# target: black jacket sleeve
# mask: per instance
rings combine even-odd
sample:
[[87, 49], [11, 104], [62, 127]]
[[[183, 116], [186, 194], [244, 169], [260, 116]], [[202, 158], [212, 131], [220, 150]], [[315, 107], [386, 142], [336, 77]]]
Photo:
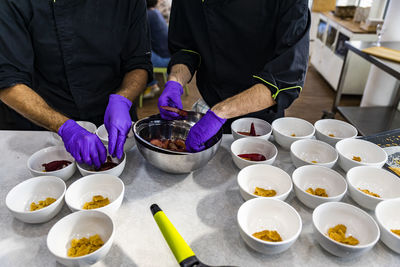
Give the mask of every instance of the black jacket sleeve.
[[281, 109], [286, 109], [298, 96], [304, 84], [308, 61], [309, 51], [309, 31], [311, 19], [306, 0], [296, 0], [294, 1], [281, 1], [280, 14], [278, 24], [275, 35], [276, 44], [274, 54], [274, 58], [266, 64], [262, 70], [257, 74], [253, 76], [255, 83], [262, 83], [270, 89], [277, 104], [274, 108]]
[[135, 69], [145, 69], [148, 73], [148, 81], [151, 81], [153, 76], [153, 69], [151, 61], [151, 41], [149, 28], [147, 20], [147, 9], [146, 5], [145, 0], [137, 0], [132, 8], [132, 12], [131, 17], [132, 21], [129, 30], [129, 36], [127, 41], [123, 49], [122, 56], [122, 68], [124, 73], [128, 72]]
[[30, 34], [27, 28], [29, 17], [28, 4], [24, 7], [20, 7], [12, 0], [2, 0], [0, 3], [0, 89], [7, 88], [17, 84], [24, 84], [32, 88], [32, 81], [34, 56]]
[[172, 4], [169, 28], [168, 37], [168, 43], [170, 52], [172, 56], [168, 68], [168, 72], [170, 72], [172, 66], [178, 64], [183, 64], [187, 66], [192, 76], [192, 77], [198, 68], [201, 62], [201, 57], [193, 41], [192, 34], [188, 26], [189, 24], [186, 17], [188, 13], [185, 11], [184, 2], [185, 0], [174, 0]]

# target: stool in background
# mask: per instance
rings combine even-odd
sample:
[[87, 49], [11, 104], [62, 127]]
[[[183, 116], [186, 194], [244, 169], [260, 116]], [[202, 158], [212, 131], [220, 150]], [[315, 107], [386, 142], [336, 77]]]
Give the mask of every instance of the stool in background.
[[[167, 68], [161, 67], [154, 67], [153, 70], [154, 73], [162, 74], [163, 75], [164, 85], [167, 81]], [[140, 109], [143, 105], [143, 92], [139, 97], [139, 107]], [[188, 95], [189, 95], [189, 90], [187, 85], [185, 85], [184, 88], [185, 94]]]

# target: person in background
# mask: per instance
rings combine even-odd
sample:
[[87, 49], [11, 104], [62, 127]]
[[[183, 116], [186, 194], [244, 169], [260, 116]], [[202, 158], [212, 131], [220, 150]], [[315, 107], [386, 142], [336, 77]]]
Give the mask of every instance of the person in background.
[[167, 24], [169, 24], [170, 15], [171, 11], [171, 4], [172, 0], [159, 0], [155, 8], [158, 9], [164, 18]]
[[121, 159], [123, 152], [123, 146], [132, 121], [137, 119], [135, 108], [131, 108], [133, 100], [143, 91], [152, 73], [150, 39], [148, 29], [145, 0], [97, 1], [64, 0], [50, 1], [35, 1], [1, 0], [0, 7], [0, 129], [37, 130], [47, 129], [59, 133], [67, 150], [79, 162], [98, 167], [106, 160], [107, 152], [100, 139], [77, 124], [75, 120], [84, 120], [93, 122], [98, 126], [104, 122], [109, 138], [108, 153]]
[[[168, 48], [168, 26], [165, 21], [159, 10], [155, 8], [159, 0], [147, 0], [147, 13], [150, 31], [151, 39], [152, 53], [151, 60], [154, 67], [161, 67], [166, 68], [170, 60], [170, 54]], [[154, 79], [148, 86], [144, 94], [144, 98], [152, 97], [161, 89], [159, 89], [157, 81]]]
[[183, 89], [197, 71], [196, 80], [197, 86], [206, 104], [211, 108], [190, 130], [186, 140], [186, 146], [189, 151], [196, 152], [205, 149], [204, 143], [212, 137], [224, 126], [224, 132], [229, 133], [232, 119], [242, 116], [256, 117], [271, 122], [277, 118], [284, 116], [284, 111], [298, 97], [304, 83], [308, 63], [310, 16], [307, 0], [289, 0], [285, 1], [271, 0], [204, 1], [200, 0], [173, 0], [169, 28], [169, 46], [172, 56], [169, 65], [169, 79], [158, 101], [161, 116], [165, 119], [180, 119], [179, 115], [160, 108], [162, 106], [169, 106], [181, 109]]

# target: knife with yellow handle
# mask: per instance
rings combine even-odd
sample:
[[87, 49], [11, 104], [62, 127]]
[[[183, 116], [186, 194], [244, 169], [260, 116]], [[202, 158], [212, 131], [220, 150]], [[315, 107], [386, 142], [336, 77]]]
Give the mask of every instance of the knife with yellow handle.
[[[153, 204], [150, 208], [154, 218], [158, 226], [180, 266], [183, 267], [212, 267], [203, 263], [197, 258], [195, 254], [179, 233], [162, 210], [160, 208], [157, 204]], [[229, 267], [227, 266], [220, 266], [223, 267]]]

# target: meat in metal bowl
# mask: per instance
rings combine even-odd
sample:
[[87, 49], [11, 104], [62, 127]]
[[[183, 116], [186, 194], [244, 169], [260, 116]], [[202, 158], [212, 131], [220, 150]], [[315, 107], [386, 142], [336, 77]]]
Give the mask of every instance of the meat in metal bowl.
[[158, 115], [156, 115], [139, 120], [134, 124], [133, 129], [138, 149], [144, 158], [152, 165], [163, 171], [171, 173], [189, 173], [206, 165], [210, 159], [212, 159], [216, 153], [222, 140], [222, 130], [205, 143], [206, 149], [202, 151], [194, 153], [186, 152], [177, 152], [161, 148], [151, 144], [149, 140], [156, 139], [170, 139], [172, 140], [181, 139], [185, 140], [188, 135], [190, 128], [205, 114], [189, 111], [187, 116], [183, 119], [170, 121], [164, 120]]

